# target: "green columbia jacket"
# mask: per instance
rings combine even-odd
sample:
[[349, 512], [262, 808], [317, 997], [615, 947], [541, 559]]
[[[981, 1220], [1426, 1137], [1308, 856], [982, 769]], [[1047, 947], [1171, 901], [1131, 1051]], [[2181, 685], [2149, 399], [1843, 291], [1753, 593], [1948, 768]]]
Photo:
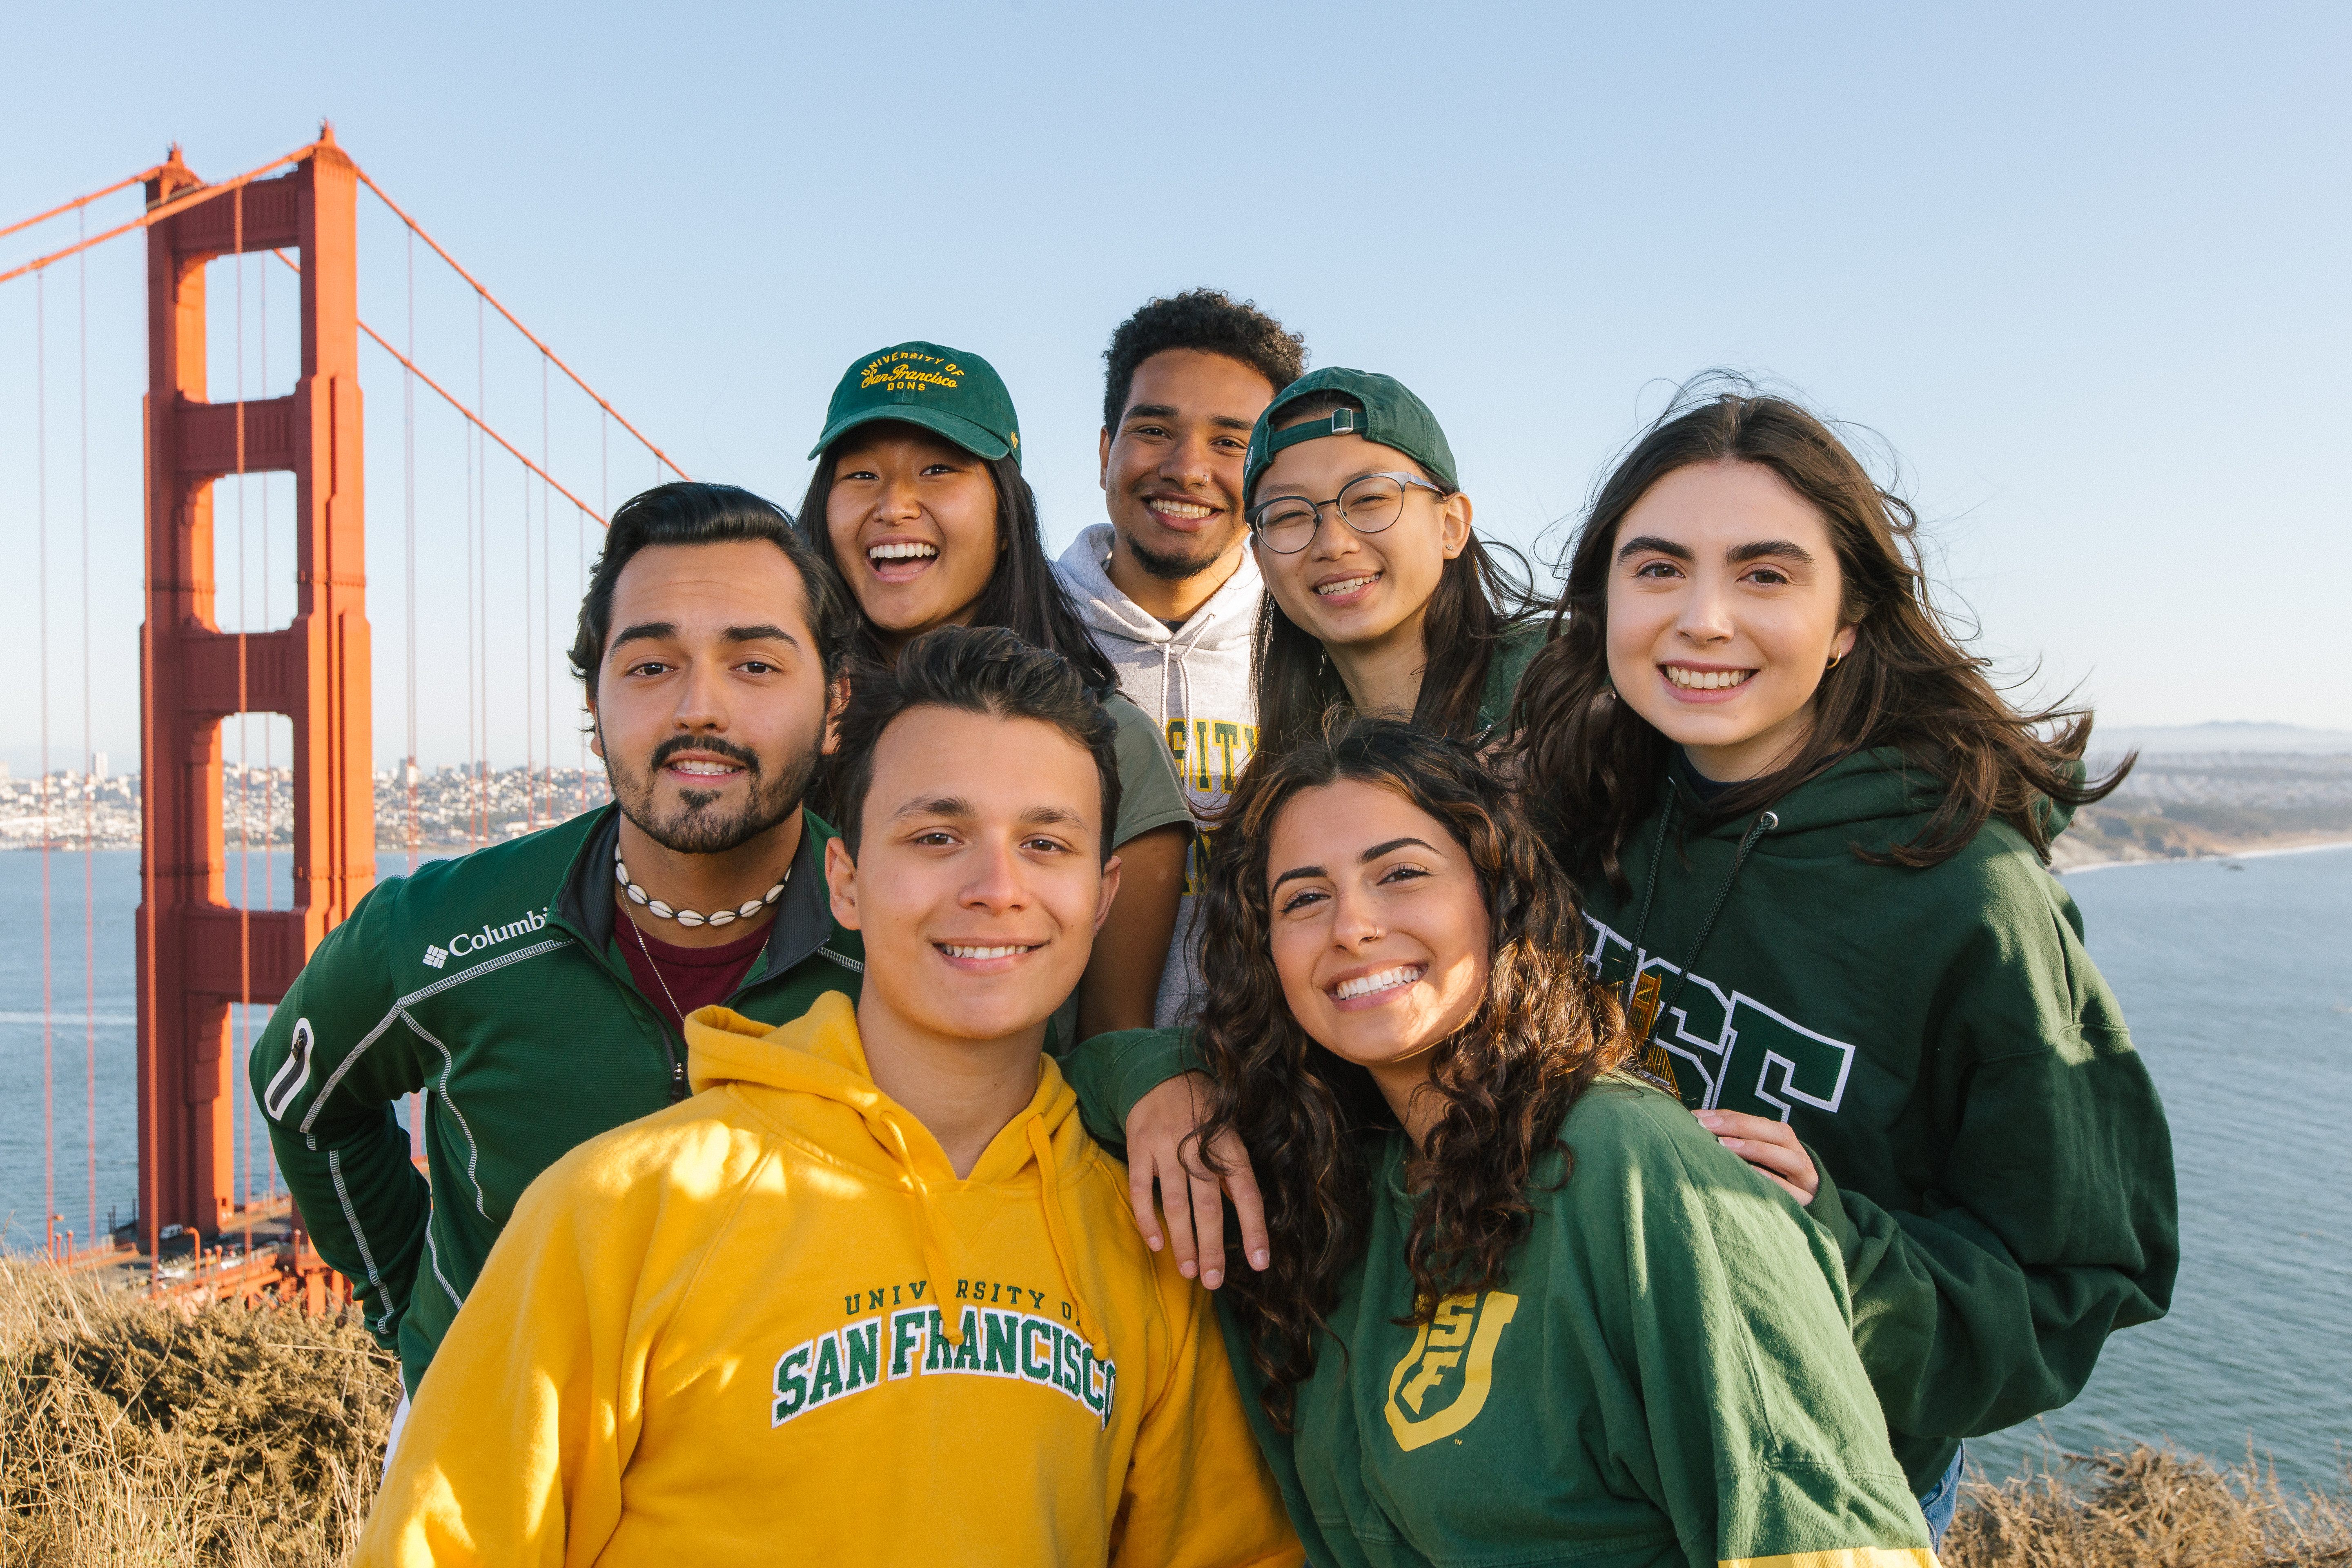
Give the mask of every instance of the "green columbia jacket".
[[1429, 1325], [1402, 1324], [1414, 1293], [1405, 1260], [1415, 1201], [1403, 1188], [1404, 1135], [1368, 1133], [1372, 1205], [1366, 1255], [1344, 1275], [1312, 1377], [1298, 1386], [1291, 1433], [1277, 1431], [1265, 1411], [1244, 1306], [1229, 1286], [1216, 1299], [1247, 1410], [1311, 1562], [1338, 1568], [1562, 1563], [1586, 1568], [1702, 1568], [1767, 1562], [1778, 1568], [1928, 1568], [1926, 1528], [1852, 1342], [1843, 1267], [1827, 1233], [1802, 1218], [1793, 1199], [1741, 1164], [1664, 1093], [1612, 1077], [1582, 1094], [1560, 1131], [1572, 1161], [1550, 1153], [1534, 1173], [1531, 1226], [1496, 1289], [1447, 1300]]
[[1923, 827], [1941, 786], [1890, 749], [1853, 754], [1761, 814], [1696, 828], [1697, 801], [1679, 777], [1662, 781], [1661, 805], [1621, 851], [1631, 890], [1621, 896], [1596, 874], [1583, 879], [1593, 963], [1607, 980], [1628, 984], [1634, 1018], [1654, 1020], [1648, 1066], [1673, 1079], [1685, 1103], [1782, 1119], [1812, 1150], [1822, 1181], [1811, 1212], [1839, 1243], [1849, 1279], [1857, 1345], [1913, 1485], [1923, 1494], [1942, 1477], [1960, 1438], [1995, 1431], [2067, 1404], [2082, 1389], [2110, 1331], [2164, 1314], [2179, 1258], [2174, 1174], [2166, 1115], [2112, 993], [2084, 950], [2080, 912], [2019, 833], [1996, 818], [1954, 858], [1925, 869], [1867, 864], [1853, 854], [1910, 841]]
[[[316, 949], [250, 1054], [250, 1079], [281, 1168], [320, 1255], [354, 1282], [370, 1331], [401, 1356], [404, 1384], [413, 1392], [525, 1187], [571, 1148], [684, 1097], [686, 1050], [659, 1011], [637, 991], [616, 945], [612, 870], [618, 812], [610, 805], [548, 829], [383, 881]], [[828, 990], [856, 997], [863, 968], [862, 941], [832, 921], [822, 868], [832, 827], [805, 812], [803, 834], [763, 952], [726, 1005], [768, 1025], [792, 1021]], [[1174, 1069], [1172, 1047], [1104, 1037], [1112, 1045], [1062, 1053], [1063, 1067], [1088, 1107], [1126, 1107]], [[422, 1091], [428, 1178], [415, 1170], [393, 1102]], [[1120, 1121], [1088, 1121], [1097, 1136], [1118, 1137]]]

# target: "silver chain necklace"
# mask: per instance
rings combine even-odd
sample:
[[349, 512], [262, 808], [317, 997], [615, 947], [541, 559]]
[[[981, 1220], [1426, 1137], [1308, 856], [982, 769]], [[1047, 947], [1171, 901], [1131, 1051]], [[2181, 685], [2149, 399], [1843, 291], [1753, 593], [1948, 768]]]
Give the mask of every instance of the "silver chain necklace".
[[791, 869], [760, 899], [747, 900], [734, 910], [722, 910], [707, 915], [691, 910], [675, 909], [662, 900], [651, 897], [644, 888], [631, 879], [616, 842], [614, 861], [616, 880], [630, 901], [646, 908], [659, 918], [676, 921], [679, 925], [691, 928], [706, 925], [719, 927], [754, 917], [780, 898], [789, 880]]

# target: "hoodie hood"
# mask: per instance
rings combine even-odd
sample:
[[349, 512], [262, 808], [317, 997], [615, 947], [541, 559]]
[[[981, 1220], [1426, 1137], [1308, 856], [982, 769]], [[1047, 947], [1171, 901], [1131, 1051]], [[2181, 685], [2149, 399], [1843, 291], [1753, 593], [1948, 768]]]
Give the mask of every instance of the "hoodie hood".
[[[1916, 837], [1942, 800], [1945, 786], [1936, 774], [1892, 746], [1856, 751], [1771, 804], [1774, 821], [1759, 845], [1758, 853], [1806, 856], [1849, 852], [1855, 845], [1875, 853]], [[1685, 821], [1703, 813], [1702, 804], [1684, 781], [1688, 764], [1677, 752], [1670, 771], [1678, 815]], [[2053, 837], [2072, 821], [2074, 806], [2044, 799], [2037, 806]], [[1737, 842], [1754, 823], [1753, 816], [1717, 820], [1704, 836]], [[2079, 762], [2072, 770], [2078, 784], [2084, 775]]]
[[[1040, 1054], [1037, 1089], [1028, 1105], [998, 1131], [967, 1176], [958, 1177], [938, 1140], [922, 1122], [874, 1083], [849, 998], [827, 993], [802, 1017], [774, 1027], [715, 1005], [697, 1010], [686, 1019], [689, 1080], [695, 1094], [732, 1088], [755, 1104], [772, 1091], [815, 1098], [832, 1110], [800, 1108], [789, 1118], [793, 1128], [819, 1143], [827, 1155], [902, 1186], [919, 1198], [924, 1259], [933, 1279], [950, 1279], [931, 1194], [962, 1184], [1022, 1191], [1034, 1185], [1066, 1289], [1095, 1336], [1098, 1354], [1108, 1354], [1099, 1319], [1086, 1308], [1079, 1288], [1063, 1189], [1094, 1157], [1077, 1111], [1077, 1098], [1050, 1057]], [[945, 1326], [950, 1342], [959, 1342], [958, 1325], [950, 1320]]]
[[1118, 638], [1136, 644], [1174, 644], [1178, 657], [1195, 651], [1246, 654], [1256, 623], [1264, 584], [1251, 552], [1245, 546], [1236, 570], [1176, 631], [1141, 608], [1109, 579], [1107, 569], [1116, 536], [1112, 524], [1101, 523], [1085, 528], [1057, 561], [1056, 569], [1096, 640]]

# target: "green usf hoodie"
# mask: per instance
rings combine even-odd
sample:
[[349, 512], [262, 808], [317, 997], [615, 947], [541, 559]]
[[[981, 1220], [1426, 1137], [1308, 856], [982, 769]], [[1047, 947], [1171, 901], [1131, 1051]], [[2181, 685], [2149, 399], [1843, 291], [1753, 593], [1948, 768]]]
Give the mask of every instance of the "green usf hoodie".
[[[618, 811], [610, 805], [554, 827], [384, 881], [315, 951], [252, 1050], [249, 1075], [280, 1166], [320, 1255], [354, 1282], [370, 1331], [401, 1355], [405, 1386], [414, 1391], [526, 1186], [573, 1147], [686, 1095], [686, 1051], [674, 1032], [635, 988], [616, 946], [612, 871]], [[826, 991], [857, 994], [863, 944], [832, 920], [822, 870], [830, 826], [804, 813], [804, 828], [765, 949], [727, 1005], [772, 1026], [795, 1019]], [[390, 1102], [423, 1089], [428, 1179], [415, 1170]]]
[[2084, 1384], [2111, 1331], [2158, 1318], [2168, 1309], [2178, 1261], [2178, 1222], [2169, 1136], [2161, 1105], [2112, 994], [2083, 949], [2081, 915], [2020, 834], [1995, 819], [1955, 857], [1926, 869], [1869, 865], [1855, 857], [1913, 839], [1939, 797], [1937, 782], [1888, 748], [1853, 754], [1761, 814], [1693, 830], [1697, 803], [1682, 783], [1662, 780], [1661, 805], [1622, 851], [1632, 891], [1622, 898], [1597, 874], [1584, 879], [1593, 964], [1612, 983], [1631, 982], [1634, 1018], [1654, 1018], [1649, 1066], [1670, 1074], [1685, 1102], [1786, 1121], [1812, 1151], [1822, 1181], [1811, 1212], [1838, 1241], [1852, 1292], [1856, 1343], [1914, 1488], [1923, 1493], [1941, 1478], [1960, 1438], [2000, 1429], [2070, 1402]]
[[1665, 1095], [1622, 1079], [1603, 1079], [1580, 1099], [1561, 1130], [1573, 1159], [1564, 1186], [1559, 1153], [1538, 1164], [1532, 1226], [1498, 1289], [1443, 1302], [1430, 1325], [1402, 1326], [1413, 1289], [1404, 1256], [1414, 1201], [1403, 1189], [1404, 1135], [1381, 1133], [1367, 1254], [1345, 1277], [1313, 1377], [1298, 1387], [1293, 1434], [1276, 1432], [1265, 1412], [1239, 1302], [1230, 1288], [1216, 1298], [1247, 1409], [1311, 1562], [1339, 1568], [1565, 1563], [1582, 1567], [1927, 1568], [1925, 1522], [1887, 1439], [1850, 1336], [1843, 1270], [1832, 1240], [1785, 1194], [1729, 1153]]

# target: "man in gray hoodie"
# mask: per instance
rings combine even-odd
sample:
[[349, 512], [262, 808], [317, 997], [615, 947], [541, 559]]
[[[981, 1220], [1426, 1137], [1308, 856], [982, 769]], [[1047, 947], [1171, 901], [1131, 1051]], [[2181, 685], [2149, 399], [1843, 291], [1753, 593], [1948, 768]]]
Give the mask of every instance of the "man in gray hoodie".
[[[1150, 301], [1117, 328], [1108, 351], [1100, 473], [1110, 521], [1084, 530], [1055, 565], [1097, 647], [1116, 667], [1123, 693], [1159, 723], [1196, 819], [1223, 802], [1255, 744], [1256, 715], [1251, 655], [1263, 592], [1242, 508], [1244, 465], [1250, 429], [1267, 404], [1305, 370], [1305, 342], [1252, 304], [1204, 288]], [[1203, 881], [1209, 837], [1196, 833], [1154, 1016], [1160, 1026], [1189, 1021], [1200, 986], [1193, 917]]]

